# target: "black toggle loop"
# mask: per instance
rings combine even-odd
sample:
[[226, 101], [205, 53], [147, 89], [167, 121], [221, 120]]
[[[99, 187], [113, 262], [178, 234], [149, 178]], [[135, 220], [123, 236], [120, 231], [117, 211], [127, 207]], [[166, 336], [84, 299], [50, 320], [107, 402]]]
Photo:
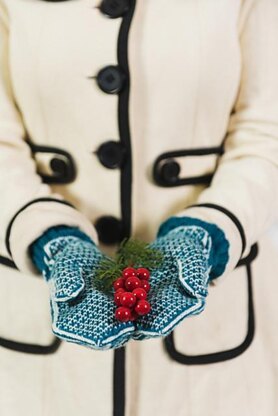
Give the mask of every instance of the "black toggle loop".
[[176, 159], [178, 158], [200, 156], [215, 155], [219, 156], [223, 154], [223, 145], [209, 148], [187, 149], [174, 151], [161, 154], [155, 161], [153, 167], [153, 177], [156, 184], [162, 187], [171, 187], [187, 185], [210, 184], [213, 176], [214, 172], [198, 176], [188, 177], [184, 178], [180, 178], [179, 175], [181, 170], [180, 165]]
[[53, 175], [46, 174], [39, 171], [36, 172], [41, 176], [43, 183], [50, 184], [67, 184], [72, 182], [75, 180], [77, 173], [76, 165], [71, 155], [67, 151], [54, 147], [47, 146], [41, 145], [37, 145], [33, 143], [28, 139], [26, 141], [30, 148], [34, 158], [36, 159], [37, 154], [41, 153], [46, 154], [54, 154], [55, 156], [51, 159], [50, 163], [50, 167], [53, 172]]

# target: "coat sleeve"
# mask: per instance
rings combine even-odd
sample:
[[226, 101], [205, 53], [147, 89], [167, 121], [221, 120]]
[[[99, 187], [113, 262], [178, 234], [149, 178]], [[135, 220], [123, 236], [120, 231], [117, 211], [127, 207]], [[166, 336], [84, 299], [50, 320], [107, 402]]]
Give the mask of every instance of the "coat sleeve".
[[63, 224], [78, 227], [86, 233], [97, 243], [97, 234], [89, 220], [71, 206], [66, 204], [60, 195], [52, 194], [50, 189], [47, 185], [42, 183], [40, 176], [36, 174], [36, 167], [29, 148], [24, 139], [26, 135], [25, 128], [15, 102], [9, 70], [9, 23], [7, 11], [4, 5], [0, 0], [0, 196], [0, 252], [5, 256], [10, 256], [21, 271], [33, 274], [37, 273], [28, 255], [28, 246], [47, 229], [53, 226]]
[[229, 273], [236, 265], [241, 256], [248, 254], [251, 247], [277, 218], [278, 208], [278, 0], [254, 0], [239, 37], [241, 52], [242, 64], [241, 83], [234, 109], [231, 115], [225, 142], [225, 152], [219, 163], [211, 185], [202, 192], [197, 200], [197, 204], [179, 213], [178, 216], [190, 216], [199, 218], [216, 224], [223, 229], [230, 243], [229, 262], [223, 275]]

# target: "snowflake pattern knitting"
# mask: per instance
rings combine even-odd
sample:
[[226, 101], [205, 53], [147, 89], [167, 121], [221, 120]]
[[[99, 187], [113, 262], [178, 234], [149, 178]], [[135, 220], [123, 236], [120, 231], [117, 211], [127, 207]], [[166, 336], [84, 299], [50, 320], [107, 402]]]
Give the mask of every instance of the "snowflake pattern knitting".
[[74, 236], [62, 236], [49, 241], [44, 247], [44, 260], [46, 267], [43, 272], [50, 288], [50, 300], [52, 319], [52, 328], [55, 335], [64, 340], [96, 349], [120, 348], [129, 340], [134, 329], [133, 322], [121, 323], [114, 318], [116, 306], [112, 294], [108, 295], [98, 290], [94, 284], [94, 276], [100, 262], [105, 257], [93, 243]]
[[175, 228], [163, 237], [159, 237], [150, 247], [155, 248], [163, 252], [164, 256], [164, 260], [163, 264], [160, 268], [153, 271], [150, 280], [151, 289], [149, 293], [148, 298], [152, 308], [149, 314], [138, 319], [136, 323], [136, 331], [133, 335], [133, 338], [139, 340], [162, 336], [166, 336], [186, 317], [199, 314], [204, 309], [209, 277], [211, 266], [209, 262], [212, 245], [212, 241], [208, 232], [201, 227], [197, 226], [180, 226]]

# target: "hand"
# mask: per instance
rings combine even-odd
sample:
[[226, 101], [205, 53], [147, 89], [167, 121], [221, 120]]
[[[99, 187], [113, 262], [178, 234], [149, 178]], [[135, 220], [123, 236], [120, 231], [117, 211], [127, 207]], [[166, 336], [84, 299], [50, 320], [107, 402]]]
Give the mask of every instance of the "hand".
[[121, 323], [114, 318], [115, 308], [113, 296], [105, 294], [96, 288], [94, 281], [96, 271], [101, 260], [105, 257], [90, 239], [72, 235], [62, 235], [57, 234], [45, 243], [39, 242], [40, 255], [43, 260], [44, 267], [42, 271], [48, 283], [50, 290], [50, 299], [52, 318], [52, 327], [54, 334], [61, 339], [90, 347], [96, 349], [102, 349], [117, 348], [123, 345], [129, 340], [134, 329], [133, 322]]
[[150, 244], [150, 248], [155, 248], [163, 252], [164, 256], [164, 264], [159, 268], [154, 270], [151, 276], [150, 282], [151, 288], [148, 297], [152, 309], [149, 314], [140, 318], [136, 322], [136, 331], [132, 337], [139, 340], [147, 338], [159, 337], [168, 335], [181, 321], [187, 317], [198, 314], [203, 311], [208, 290], [208, 284], [212, 263], [212, 239], [208, 232], [202, 227], [193, 225], [189, 226], [183, 225], [175, 228], [162, 237], [158, 237], [154, 243]]

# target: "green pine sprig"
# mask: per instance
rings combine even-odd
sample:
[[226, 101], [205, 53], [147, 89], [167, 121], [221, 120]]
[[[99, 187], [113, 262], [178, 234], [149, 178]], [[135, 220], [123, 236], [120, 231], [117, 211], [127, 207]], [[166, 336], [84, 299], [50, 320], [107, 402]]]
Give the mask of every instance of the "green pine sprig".
[[123, 269], [130, 266], [136, 268], [141, 267], [145, 267], [151, 271], [156, 268], [162, 265], [163, 261], [163, 254], [157, 249], [150, 248], [148, 243], [132, 238], [123, 240], [118, 249], [114, 259], [106, 257], [102, 260], [99, 266], [94, 279], [94, 283], [97, 288], [105, 292], [111, 292], [113, 283], [119, 276], [120, 278]]
[[163, 259], [163, 255], [159, 250], [155, 249], [149, 247], [149, 244], [143, 241], [135, 239], [125, 239], [120, 245], [115, 258], [116, 263], [123, 265], [126, 267], [130, 265], [134, 267], [145, 267], [151, 269], [160, 265]]

